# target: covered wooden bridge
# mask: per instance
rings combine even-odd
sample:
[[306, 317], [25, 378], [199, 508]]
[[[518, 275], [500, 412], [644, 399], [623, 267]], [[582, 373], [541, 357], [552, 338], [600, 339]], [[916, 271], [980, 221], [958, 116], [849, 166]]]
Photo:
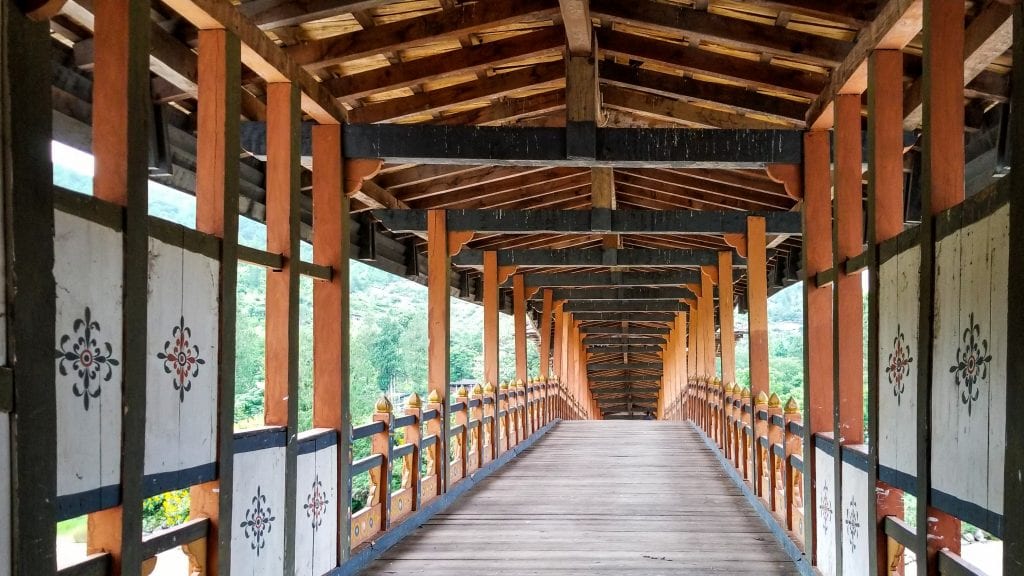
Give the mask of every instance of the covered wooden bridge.
[[[970, 524], [1003, 540], [1002, 574], [1024, 574], [1024, 421], [1008, 410], [1024, 401], [1024, 273], [1024, 211], [1021, 201], [1020, 90], [1020, 3], [991, 0], [561, 0], [0, 0], [0, 202], [5, 297], [0, 302], [0, 576], [165, 574], [164, 553], [183, 548], [191, 574], [247, 575], [384, 573], [905, 574], [911, 558], [917, 574], [983, 574], [961, 557], [961, 525]], [[428, 286], [428, 393], [399, 407], [382, 398], [370, 423], [349, 418], [349, 259], [358, 259]], [[266, 268], [264, 427], [234, 430], [238, 263]], [[779, 398], [770, 382], [768, 295], [797, 281], [803, 284], [805, 369], [802, 398]], [[484, 307], [483, 377], [478, 387], [449, 390], [450, 301], [453, 295]], [[299, 281], [313, 277], [313, 430], [299, 433]], [[92, 154], [96, 163], [91, 196], [54, 186], [52, 141]], [[144, 536], [142, 503], [148, 496], [189, 489], [189, 520]], [[194, 227], [172, 224], [147, 213], [152, 181], [191, 194], [197, 207]], [[56, 523], [87, 515], [86, 557], [58, 562]], [[515, 382], [499, 382], [498, 319], [503, 310], [515, 318]], [[266, 246], [239, 244], [239, 217], [266, 223]], [[353, 481], [369, 477], [370, 491], [362, 509], [350, 506]], [[736, 379], [737, 347], [748, 349], [749, 387]], [[540, 346], [540, 373], [527, 373], [527, 346]], [[352, 443], [368, 439], [370, 456], [353, 460]], [[746, 334], [735, 333], [735, 314], [747, 315]]]

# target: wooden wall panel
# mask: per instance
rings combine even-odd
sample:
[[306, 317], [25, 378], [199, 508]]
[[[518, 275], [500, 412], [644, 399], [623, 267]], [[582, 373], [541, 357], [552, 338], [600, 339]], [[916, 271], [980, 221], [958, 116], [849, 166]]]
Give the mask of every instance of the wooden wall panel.
[[815, 481], [816, 537], [815, 542], [817, 562], [816, 566], [823, 576], [833, 576], [837, 573], [836, 558], [836, 532], [835, 519], [837, 512], [835, 486], [834, 459], [830, 452], [819, 447], [815, 447], [814, 461]]
[[57, 416], [57, 485], [58, 519], [65, 519], [117, 505], [120, 501], [121, 443], [121, 392], [123, 353], [122, 307], [123, 265], [123, 242], [121, 233], [89, 220], [58, 211], [55, 215], [55, 258], [53, 271], [56, 284], [56, 311], [55, 344]]
[[882, 481], [911, 493], [915, 493], [916, 461], [917, 369], [919, 341], [919, 285], [921, 254], [918, 245], [897, 254], [880, 266], [878, 358], [879, 406], [879, 476]]
[[337, 434], [333, 431], [313, 430], [300, 436], [297, 460], [297, 473], [295, 547], [295, 576], [321, 576], [337, 566], [337, 540], [338, 526], [336, 509], [338, 476], [336, 471], [337, 455]]
[[216, 422], [219, 326], [219, 297], [220, 263], [215, 259], [150, 238], [149, 273], [147, 381], [145, 493], [152, 495], [213, 480], [216, 476]]
[[12, 545], [11, 534], [11, 478], [10, 423], [9, 416], [6, 412], [0, 411], [0, 576], [10, 576], [11, 572]]
[[285, 431], [276, 428], [238, 434], [235, 438], [234, 474], [232, 492], [232, 516], [231, 573], [235, 576], [278, 576], [284, 572], [285, 531]]
[[966, 521], [998, 535], [1002, 532], [1003, 468], [1005, 447], [1006, 397], [1006, 304], [1008, 257], [1008, 207], [1004, 206], [993, 214], [963, 227], [938, 241], [936, 258], [932, 404], [932, 498], [935, 506]]
[[867, 458], [865, 453], [864, 458], [865, 469], [854, 465], [845, 456], [842, 465], [842, 497], [841, 501], [842, 519], [841, 530], [842, 550], [842, 574], [847, 575], [871, 574], [868, 550], [870, 539], [873, 535], [868, 519], [868, 509], [869, 482], [866, 467]]

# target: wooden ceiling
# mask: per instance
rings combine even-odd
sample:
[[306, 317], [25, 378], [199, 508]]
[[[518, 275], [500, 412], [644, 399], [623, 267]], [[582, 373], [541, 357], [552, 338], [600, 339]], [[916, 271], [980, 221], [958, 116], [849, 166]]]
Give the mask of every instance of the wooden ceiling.
[[[856, 57], [862, 40], [888, 2], [881, 0], [628, 0], [403, 0], [244, 0], [236, 6], [341, 103], [351, 123], [419, 123], [481, 125], [565, 126], [567, 53], [596, 61], [600, 126], [612, 127], [778, 128], [801, 129], [818, 120], [831, 95], [835, 72]], [[352, 201], [355, 213], [381, 207], [436, 208], [587, 209], [609, 198], [594, 198], [595, 178], [611, 176], [612, 205], [622, 210], [799, 210], [799, 202], [763, 170], [714, 169], [616, 168], [602, 176], [590, 168], [426, 165], [385, 165]], [[969, 128], [990, 108], [1007, 101], [1011, 7], [996, 0], [968, 2], [965, 80], [965, 104]], [[152, 34], [153, 96], [165, 108], [175, 129], [187, 134], [194, 126], [196, 29], [158, 0], [154, 0]], [[56, 100], [63, 113], [88, 123], [73, 97], [77, 74], [86, 81], [91, 64], [91, 0], [70, 0], [51, 24], [57, 52]], [[468, 248], [494, 250], [538, 248], [728, 248], [721, 236], [628, 234], [609, 239], [607, 235], [479, 234]], [[920, 127], [921, 43], [915, 38], [905, 47], [905, 130]], [[243, 112], [248, 120], [263, 120], [265, 86], [256, 74], [243, 70]], [[782, 236], [771, 239], [772, 261], [792, 271], [799, 256], [800, 238]], [[260, 162], [243, 160], [256, 174], [244, 191], [256, 206], [261, 202]], [[167, 183], [187, 191], [194, 181], [171, 171]], [[658, 357], [632, 353], [630, 361], [654, 361]], [[735, 291], [742, 296], [745, 280], [738, 270]], [[398, 235], [393, 239], [415, 247], [417, 240]], [[599, 352], [595, 362], [624, 356]], [[308, 195], [304, 221], [310, 222]], [[472, 280], [476, 270], [462, 270]]]

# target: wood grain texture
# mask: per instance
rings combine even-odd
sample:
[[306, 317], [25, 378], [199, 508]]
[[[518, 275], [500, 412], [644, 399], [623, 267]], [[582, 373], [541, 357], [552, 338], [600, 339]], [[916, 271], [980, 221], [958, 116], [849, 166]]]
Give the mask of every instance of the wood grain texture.
[[[660, 421], [593, 421], [589, 422], [563, 422], [508, 466], [487, 479], [449, 510], [434, 517], [418, 533], [392, 549], [363, 573], [372, 574], [468, 575], [473, 574], [649, 574], [682, 573], [706, 574], [727, 569], [730, 574], [797, 574], [794, 567], [691, 427], [686, 424]], [[525, 502], [521, 494], [532, 494]]]

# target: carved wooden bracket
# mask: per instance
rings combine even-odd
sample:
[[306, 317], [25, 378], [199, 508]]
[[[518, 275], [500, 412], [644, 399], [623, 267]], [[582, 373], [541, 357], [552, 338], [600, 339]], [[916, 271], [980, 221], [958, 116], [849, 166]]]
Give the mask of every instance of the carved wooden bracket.
[[766, 167], [767, 174], [772, 181], [783, 184], [788, 195], [794, 199], [799, 200], [803, 200], [803, 188], [802, 165], [798, 164], [771, 164]]
[[54, 17], [60, 13], [67, 0], [16, 0], [17, 7], [30, 19], [37, 22], [41, 22]]
[[472, 240], [474, 236], [474, 232], [470, 231], [461, 231], [457, 232], [448, 232], [448, 250], [450, 256], [455, 256], [464, 248], [466, 244]]
[[383, 162], [379, 159], [369, 159], [360, 158], [356, 159], [345, 159], [343, 170], [345, 185], [345, 195], [352, 196], [361, 190], [364, 182], [372, 178], [378, 174], [381, 169]]
[[506, 283], [515, 272], [516, 272], [517, 268], [516, 266], [498, 266], [498, 281], [499, 285]]
[[[688, 284], [684, 284], [684, 287], [688, 288], [696, 297], [701, 297], [702, 293], [702, 287], [700, 283], [690, 283]], [[688, 304], [691, 300], [687, 300]], [[692, 306], [696, 304], [691, 304]]]
[[747, 256], [747, 248], [746, 235], [744, 234], [734, 233], [732, 234], [724, 234], [724, 239], [727, 244], [735, 249], [739, 256], [746, 258]]
[[713, 285], [718, 285], [719, 281], [718, 267], [713, 265], [700, 266], [702, 275], [709, 277]]
[[529, 300], [534, 297], [540, 289], [538, 285], [537, 287], [527, 288], [525, 290], [525, 300]]

